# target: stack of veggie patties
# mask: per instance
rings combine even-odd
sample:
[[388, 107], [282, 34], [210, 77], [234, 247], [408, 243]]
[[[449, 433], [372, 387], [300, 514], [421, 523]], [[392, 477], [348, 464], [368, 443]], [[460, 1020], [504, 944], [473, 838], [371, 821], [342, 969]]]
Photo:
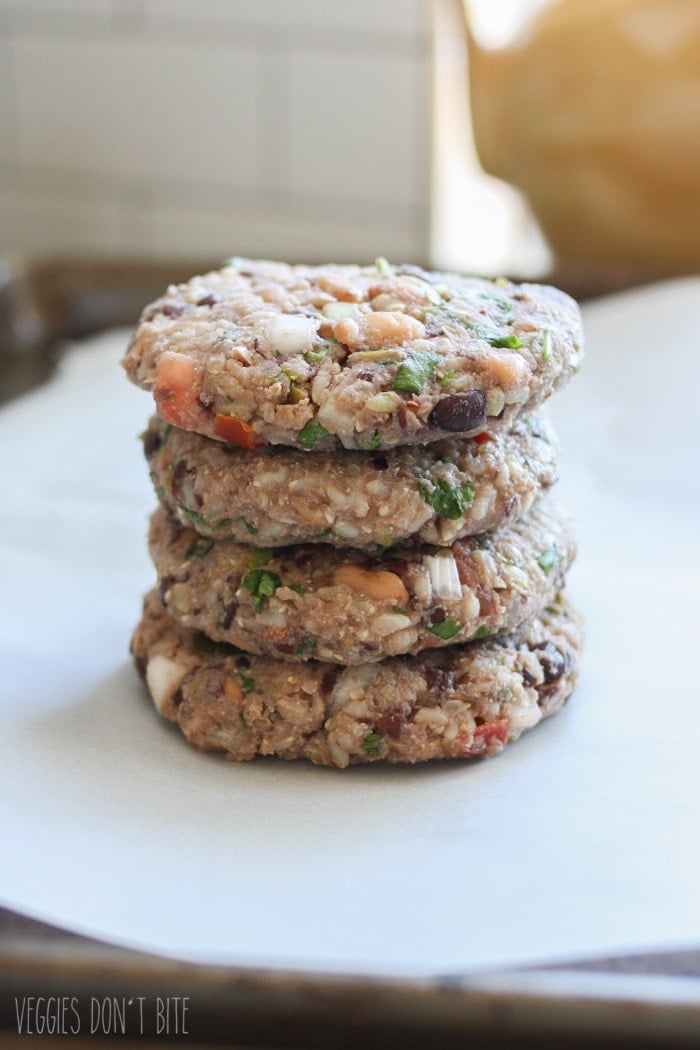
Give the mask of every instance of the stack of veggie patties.
[[583, 349], [579, 309], [569, 297], [553, 288], [424, 271], [416, 266], [300, 266], [235, 259], [222, 269], [174, 287], [145, 311], [124, 361], [130, 379], [153, 393], [157, 411], [144, 436], [144, 447], [160, 505], [151, 519], [150, 550], [159, 577], [131, 642], [134, 659], [159, 713], [177, 723], [191, 743], [241, 761], [260, 754], [342, 767], [377, 760], [406, 762], [491, 755], [564, 704], [576, 682], [581, 642], [580, 621], [561, 591], [576, 549], [568, 520], [547, 495], [556, 477], [556, 442], [540, 405], [577, 371]]

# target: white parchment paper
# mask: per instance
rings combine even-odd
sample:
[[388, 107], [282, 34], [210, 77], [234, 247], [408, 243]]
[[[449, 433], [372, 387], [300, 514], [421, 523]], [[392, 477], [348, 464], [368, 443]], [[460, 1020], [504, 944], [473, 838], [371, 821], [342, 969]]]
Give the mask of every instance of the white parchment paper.
[[581, 685], [567, 708], [492, 760], [401, 769], [371, 768], [339, 772], [266, 760], [238, 766], [191, 750], [175, 730], [157, 718], [127, 658], [128, 639], [153, 576], [145, 550], [146, 519], [154, 501], [137, 437], [150, 411], [150, 398], [127, 383], [117, 363], [127, 336], [116, 332], [73, 350], [50, 385], [0, 411], [1, 676], [0, 797], [2, 840], [0, 903], [112, 941], [192, 960], [378, 974], [418, 975], [565, 958], [591, 953], [699, 943], [700, 689], [698, 685], [699, 513], [700, 281], [687, 279], [600, 301], [585, 310], [589, 356], [579, 377], [551, 404], [565, 447], [559, 494], [577, 520], [581, 552], [569, 585], [586, 616], [588, 640]]

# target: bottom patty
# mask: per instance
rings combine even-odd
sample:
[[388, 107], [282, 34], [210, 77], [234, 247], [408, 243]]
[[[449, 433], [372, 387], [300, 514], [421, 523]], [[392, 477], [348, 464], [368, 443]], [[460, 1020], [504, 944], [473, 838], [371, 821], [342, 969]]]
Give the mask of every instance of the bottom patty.
[[203, 750], [223, 751], [230, 760], [248, 760], [258, 755], [274, 755], [286, 759], [306, 758], [317, 764], [340, 767], [380, 760], [396, 763], [413, 763], [436, 759], [484, 757], [495, 753], [566, 703], [576, 683], [582, 638], [581, 619], [562, 593], [527, 625], [510, 635], [376, 663], [347, 667], [317, 662], [294, 664], [250, 655], [175, 624], [168, 616], [155, 589], [145, 599], [143, 617], [132, 638], [132, 656], [159, 713], [177, 724], [191, 744]]

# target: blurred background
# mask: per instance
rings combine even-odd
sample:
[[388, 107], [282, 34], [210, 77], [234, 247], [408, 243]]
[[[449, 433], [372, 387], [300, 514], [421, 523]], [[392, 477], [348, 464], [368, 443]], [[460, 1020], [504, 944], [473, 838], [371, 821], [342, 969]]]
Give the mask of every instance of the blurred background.
[[235, 254], [303, 261], [390, 260], [555, 281], [581, 297], [700, 268], [700, 0], [376, 0], [70, 0], [0, 0], [0, 288], [0, 329], [8, 353], [133, 319], [139, 307], [168, 283]]

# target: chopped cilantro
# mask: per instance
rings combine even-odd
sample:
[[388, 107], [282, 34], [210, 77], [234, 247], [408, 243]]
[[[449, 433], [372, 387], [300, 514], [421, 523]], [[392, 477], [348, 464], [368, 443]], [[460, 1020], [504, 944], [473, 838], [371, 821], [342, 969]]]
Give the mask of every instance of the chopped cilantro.
[[294, 652], [294, 655], [301, 655], [314, 649], [316, 645], [316, 638], [312, 636], [309, 636], [299, 643]]
[[241, 685], [244, 693], [248, 694], [249, 693], [255, 691], [256, 687], [256, 683], [254, 678], [250, 675], [242, 674], [241, 677]]
[[462, 625], [458, 620], [447, 619], [439, 623], [434, 624], [430, 624], [426, 627], [431, 633], [444, 640], [449, 640], [462, 630]]
[[379, 732], [372, 732], [363, 739], [362, 746], [365, 753], [368, 757], [373, 758], [379, 757], [381, 747], [381, 743], [383, 739], [383, 734]]
[[403, 392], [418, 393], [422, 390], [423, 386], [432, 376], [440, 359], [434, 354], [424, 352], [411, 355], [399, 366], [393, 384], [393, 388]]
[[478, 640], [483, 639], [489, 636], [491, 632], [487, 626], [483, 625], [477, 629], [472, 636], [473, 639]]
[[192, 520], [208, 528], [211, 527], [210, 524], [204, 516], [197, 512], [180, 503], [177, 504], [177, 505], [182, 514], [183, 514]]
[[272, 597], [282, 582], [278, 574], [265, 569], [257, 568], [251, 570], [244, 576], [242, 584], [255, 598], [255, 611], [259, 612], [266, 598]]
[[201, 559], [207, 555], [214, 545], [214, 540], [209, 538], [199, 537], [190, 543], [185, 552], [185, 558], [195, 557]]
[[314, 420], [310, 420], [305, 425], [298, 433], [296, 440], [303, 448], [312, 449], [318, 440], [328, 435], [330, 431]]
[[444, 308], [426, 311], [426, 324], [429, 335], [440, 334], [446, 325], [458, 325], [473, 332], [478, 337], [484, 340], [494, 347], [516, 349], [524, 345], [517, 335], [504, 332], [470, 320], [453, 310]]
[[562, 559], [563, 555], [555, 543], [554, 545], [539, 554], [536, 560], [543, 572], [548, 575]]
[[392, 611], [397, 614], [403, 615], [407, 615], [407, 610], [405, 606], [395, 605]]
[[298, 584], [290, 584], [289, 586], [291, 590], [292, 590], [298, 594], [303, 596], [306, 592], [306, 588], [302, 585]]
[[454, 368], [443, 373], [440, 378], [440, 382], [444, 385], [454, 378], [455, 374], [456, 374]]
[[427, 485], [420, 484], [419, 491], [422, 499], [427, 503], [441, 516], [449, 520], [455, 520], [461, 517], [466, 509], [473, 502], [475, 493], [471, 483], [468, 479], [462, 486], [454, 486], [443, 480], [439, 479], [432, 482], [433, 487], [432, 492]]
[[467, 321], [460, 321], [465, 327], [474, 331], [476, 335], [483, 339], [495, 348], [504, 348], [517, 349], [524, 345], [521, 339], [516, 335], [498, 331], [479, 324]]
[[254, 535], [258, 533], [258, 529], [255, 525], [248, 521], [244, 519], [244, 525], [246, 529], [249, 534]]
[[367, 447], [370, 450], [375, 450], [380, 447], [381, 439], [380, 433], [377, 428], [373, 433], [369, 440]]

